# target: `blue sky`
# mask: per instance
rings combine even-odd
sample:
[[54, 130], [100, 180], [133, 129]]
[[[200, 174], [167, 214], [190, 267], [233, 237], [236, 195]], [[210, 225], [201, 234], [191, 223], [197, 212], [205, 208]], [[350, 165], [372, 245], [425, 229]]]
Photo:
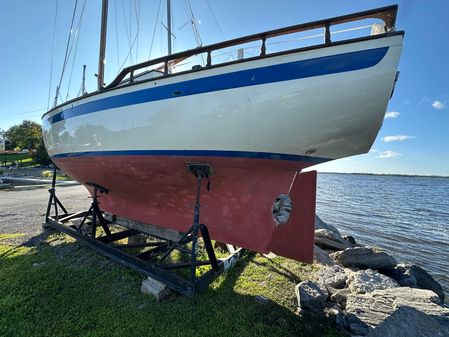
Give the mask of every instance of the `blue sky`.
[[[394, 95], [389, 104], [389, 114], [370, 153], [340, 160], [317, 166], [320, 171], [449, 175], [449, 46], [448, 42], [449, 30], [447, 24], [449, 9], [449, 1], [419, 1], [408, 0], [400, 2], [396, 28], [406, 31], [403, 52], [399, 68], [401, 73]], [[4, 130], [26, 118], [39, 121], [48, 104], [54, 17], [56, 0], [29, 1], [28, 0], [2, 2], [0, 13], [0, 42], [2, 49], [0, 56], [3, 78], [0, 82], [0, 128]], [[207, 44], [256, 32], [388, 5], [396, 3], [391, 1], [330, 0], [326, 1], [270, 0], [259, 1], [247, 0], [190, 0], [202, 43]], [[106, 82], [113, 80], [121, 66], [148, 59], [154, 28], [156, 27], [151, 54], [152, 58], [166, 53], [166, 37], [161, 21], [165, 21], [165, 1], [163, 0], [158, 19], [156, 19], [160, 0], [110, 0], [108, 42], [106, 72]], [[78, 46], [73, 45], [71, 56], [77, 53], [73, 66], [71, 59], [66, 69], [62, 86], [62, 97], [73, 97], [80, 89], [82, 64], [87, 64], [86, 90], [94, 92], [96, 85], [94, 74], [97, 70], [100, 1], [87, 0], [78, 33], [79, 15], [85, 0], [78, 0], [78, 9], [72, 36], [78, 35]], [[75, 0], [59, 0], [53, 61], [53, 72], [50, 98], [52, 102], [61, 71], [70, 23]], [[175, 52], [196, 46], [187, 11], [186, 0], [173, 0]], [[132, 53], [128, 55], [129, 45], [134, 41]], [[71, 72], [70, 91], [68, 85]], [[136, 12], [140, 13], [137, 21]]]

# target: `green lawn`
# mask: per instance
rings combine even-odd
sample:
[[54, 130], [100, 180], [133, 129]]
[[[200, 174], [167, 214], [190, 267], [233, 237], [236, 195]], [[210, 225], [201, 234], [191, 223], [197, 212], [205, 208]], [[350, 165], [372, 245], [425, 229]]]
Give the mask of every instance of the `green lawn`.
[[[162, 302], [157, 302], [151, 297], [140, 292], [140, 286], [143, 276], [108, 259], [80, 245], [63, 234], [51, 233], [38, 247], [14, 246], [12, 235], [0, 235], [0, 337], [37, 336], [201, 336], [344, 336], [326, 320], [315, 318], [301, 319], [295, 314], [296, 304], [294, 285], [312, 274], [317, 267], [282, 258], [268, 259], [258, 254], [248, 254], [234, 267], [215, 281], [206, 292], [193, 299], [174, 294]], [[267, 303], [256, 302], [256, 295], [267, 297]]]
[[35, 164], [29, 153], [19, 153], [15, 154], [0, 154], [0, 166], [5, 166], [5, 159], [6, 161], [6, 165], [12, 165], [13, 163], [18, 161], [21, 162], [20, 166], [23, 167], [33, 165]]

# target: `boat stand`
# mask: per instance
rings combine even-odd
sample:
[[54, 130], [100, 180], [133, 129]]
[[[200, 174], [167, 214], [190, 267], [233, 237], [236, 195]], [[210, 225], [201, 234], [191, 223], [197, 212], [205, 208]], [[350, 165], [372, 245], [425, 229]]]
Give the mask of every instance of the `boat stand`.
[[[108, 189], [92, 182], [85, 183], [93, 189], [92, 204], [87, 211], [75, 213], [69, 213], [58, 198], [56, 194], [56, 178], [57, 168], [54, 169], [52, 183], [47, 209], [45, 225], [71, 236], [83, 244], [145, 275], [155, 279], [165, 284], [170, 288], [180, 293], [191, 297], [208, 287], [212, 281], [235, 264], [246, 251], [241, 248], [236, 249], [228, 245], [229, 255], [224, 258], [217, 258], [206, 226], [200, 223], [200, 198], [203, 179], [207, 179], [209, 190], [210, 183], [211, 167], [206, 164], [188, 164], [186, 169], [195, 176], [197, 183], [193, 222], [192, 226], [177, 241], [150, 234], [118, 224], [113, 221], [115, 216], [105, 217], [99, 206], [102, 194], [110, 193]], [[134, 244], [129, 238], [137, 236], [144, 239]], [[127, 244], [118, 242], [128, 237]], [[205, 248], [199, 244], [200, 234]], [[133, 254], [130, 250], [139, 252]]]

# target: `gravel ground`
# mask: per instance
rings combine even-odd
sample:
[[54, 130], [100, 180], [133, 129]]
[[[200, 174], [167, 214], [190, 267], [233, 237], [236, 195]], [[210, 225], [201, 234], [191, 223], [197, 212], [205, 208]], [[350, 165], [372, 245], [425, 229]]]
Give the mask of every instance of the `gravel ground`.
[[[0, 191], [0, 234], [24, 234], [19, 237], [14, 238], [14, 244], [20, 244], [25, 243], [34, 237], [38, 238], [42, 232], [42, 228], [49, 196], [47, 189], [41, 188], [37, 189], [17, 190]], [[56, 191], [58, 197], [69, 212], [74, 212], [87, 210], [91, 201], [87, 189], [81, 185], [76, 186], [64, 187], [58, 187]]]

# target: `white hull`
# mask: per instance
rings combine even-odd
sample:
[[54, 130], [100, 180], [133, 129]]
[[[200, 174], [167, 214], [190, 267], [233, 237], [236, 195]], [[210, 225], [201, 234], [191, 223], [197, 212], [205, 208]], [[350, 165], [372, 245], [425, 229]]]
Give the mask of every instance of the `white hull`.
[[[381, 126], [394, 81], [402, 46], [402, 36], [396, 35], [382, 38], [307, 51], [248, 62], [138, 84], [98, 94], [61, 107], [44, 117], [44, 135], [46, 145], [50, 156], [102, 151], [155, 150], [202, 150], [263, 152], [307, 156], [313, 150], [312, 157], [335, 159], [368, 152]], [[387, 54], [375, 65], [364, 69], [224, 90], [119, 107], [81, 115], [50, 124], [49, 118], [62, 111], [69, 111], [72, 107], [101, 99], [147, 88], [154, 88], [197, 78], [205, 78], [215, 75], [326, 56], [372, 49], [388, 46]]]

